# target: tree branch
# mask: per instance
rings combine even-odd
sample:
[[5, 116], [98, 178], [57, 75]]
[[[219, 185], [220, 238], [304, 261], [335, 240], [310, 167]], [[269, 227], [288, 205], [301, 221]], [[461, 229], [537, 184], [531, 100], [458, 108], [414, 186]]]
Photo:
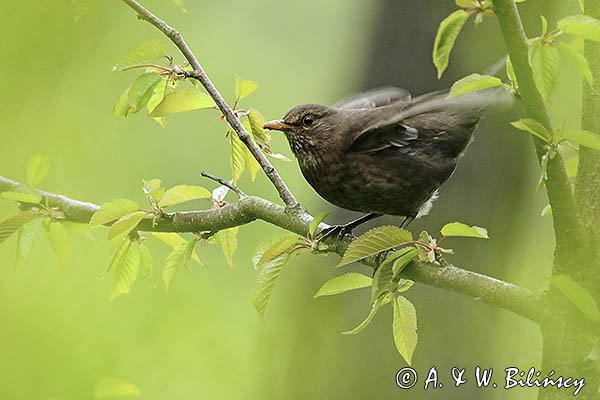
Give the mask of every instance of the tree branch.
[[[286, 208], [259, 197], [245, 196], [235, 203], [229, 203], [221, 208], [198, 211], [166, 213], [157, 219], [149, 217], [142, 221], [138, 227], [139, 231], [186, 232], [216, 231], [246, 224], [257, 220], [261, 220], [302, 236], [307, 236], [313, 216], [302, 210]], [[537, 322], [541, 317], [542, 304], [540, 298], [527, 289], [483, 275], [450, 265], [441, 267], [428, 263], [413, 261], [402, 272], [403, 277], [425, 284], [463, 294], [493, 305], [500, 307]], [[42, 204], [61, 209], [67, 220], [88, 224], [93, 214], [101, 207], [95, 204], [76, 200], [64, 196], [42, 191], [36, 191], [43, 197]], [[332, 238], [328, 241], [329, 251], [342, 255], [351, 241], [350, 239], [339, 241]], [[0, 176], [0, 191], [19, 191], [20, 183]], [[363, 264], [373, 267], [373, 260], [365, 260]], [[321, 223], [318, 230], [327, 229], [329, 225]]]
[[135, 0], [121, 0], [137, 13], [139, 18], [146, 21], [154, 26], [164, 34], [176, 45], [194, 70], [186, 75], [199, 81], [209, 94], [225, 117], [228, 123], [252, 154], [275, 187], [284, 203], [288, 207], [296, 208], [299, 204], [279, 174], [253, 140], [231, 108], [205, 72], [197, 58], [189, 47], [180, 33], [161, 19], [159, 18]]

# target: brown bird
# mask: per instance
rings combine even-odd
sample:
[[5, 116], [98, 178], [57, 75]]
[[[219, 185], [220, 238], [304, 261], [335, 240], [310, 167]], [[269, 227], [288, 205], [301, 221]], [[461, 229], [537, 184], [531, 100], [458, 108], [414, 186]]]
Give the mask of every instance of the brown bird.
[[437, 195], [437, 190], [452, 174], [462, 153], [470, 142], [477, 123], [488, 106], [507, 101], [508, 94], [504, 91], [490, 89], [450, 98], [447, 91], [431, 93], [414, 98], [407, 91], [397, 88], [383, 88], [359, 94], [328, 106], [316, 104], [303, 104], [290, 109], [282, 119], [265, 123], [264, 128], [284, 132], [306, 180], [324, 199], [341, 208], [368, 213], [362, 217], [345, 225], [334, 226], [324, 234], [343, 236], [362, 223], [385, 214], [405, 216], [401, 226], [407, 226], [412, 220], [428, 213]]

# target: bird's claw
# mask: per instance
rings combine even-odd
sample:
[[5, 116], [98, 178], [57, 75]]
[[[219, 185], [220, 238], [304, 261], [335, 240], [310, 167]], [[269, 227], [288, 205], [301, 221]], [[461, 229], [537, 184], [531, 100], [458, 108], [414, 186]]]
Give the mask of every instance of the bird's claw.
[[352, 235], [352, 227], [347, 225], [334, 225], [324, 229], [320, 232], [317, 239], [321, 241], [325, 239], [334, 237], [338, 240], [343, 240], [346, 235]]

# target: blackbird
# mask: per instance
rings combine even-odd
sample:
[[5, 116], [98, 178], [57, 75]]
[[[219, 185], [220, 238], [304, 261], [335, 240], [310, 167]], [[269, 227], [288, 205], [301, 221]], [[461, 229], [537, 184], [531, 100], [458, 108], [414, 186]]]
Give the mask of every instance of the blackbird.
[[486, 109], [493, 105], [507, 101], [507, 92], [494, 89], [488, 89], [450, 98], [447, 91], [436, 92], [413, 98], [407, 90], [389, 87], [366, 92], [342, 100], [330, 106], [315, 104], [302, 104], [290, 109], [282, 119], [265, 123], [263, 128], [283, 131], [307, 181], [324, 199], [342, 208], [368, 214], [345, 225], [338, 225], [329, 230], [326, 235], [334, 233], [340, 236], [351, 233], [355, 226], [384, 214], [405, 216], [401, 226], [406, 226], [414, 219], [427, 214], [437, 196], [437, 190], [452, 174], [460, 157], [470, 142], [477, 123]]

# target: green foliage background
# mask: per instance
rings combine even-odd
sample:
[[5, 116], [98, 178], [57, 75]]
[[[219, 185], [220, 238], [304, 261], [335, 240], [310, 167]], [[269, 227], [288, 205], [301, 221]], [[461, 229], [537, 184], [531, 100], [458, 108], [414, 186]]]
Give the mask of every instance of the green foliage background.
[[[9, 399], [91, 399], [97, 383], [107, 376], [124, 378], [140, 386], [143, 399], [209, 398], [214, 399], [253, 399], [356, 398], [404, 396], [394, 383], [395, 372], [405, 365], [392, 346], [390, 313], [378, 315], [373, 324], [358, 336], [340, 336], [340, 332], [354, 327], [368, 312], [368, 292], [323, 299], [311, 298], [323, 282], [335, 275], [336, 258], [297, 257], [285, 270], [262, 323], [251, 305], [255, 275], [250, 258], [260, 239], [281, 233], [275, 228], [259, 222], [241, 228], [234, 269], [228, 267], [218, 247], [197, 249], [204, 266], [179, 274], [167, 295], [161, 285], [155, 290], [147, 279], [137, 282], [130, 294], [109, 302], [112, 281], [99, 279], [110, 257], [103, 233], [96, 233], [96, 243], [73, 234], [70, 263], [60, 268], [42, 234], [38, 239], [28, 267], [14, 269], [14, 238], [0, 248], [0, 396]], [[143, 40], [161, 37], [151, 26], [140, 22], [121, 2], [97, 2], [86, 17], [75, 24], [71, 2], [45, 0], [16, 2], [1, 0], [0, 5], [5, 18], [0, 26], [3, 60], [0, 64], [0, 174], [22, 181], [26, 161], [31, 154], [45, 154], [53, 160], [52, 174], [41, 188], [100, 203], [120, 196], [143, 202], [140, 180], [158, 177], [168, 186], [185, 183], [211, 185], [198, 176], [203, 169], [224, 177], [230, 176], [225, 126], [212, 111], [199, 111], [169, 117], [167, 129], [138, 114], [124, 120], [111, 117], [111, 107], [135, 75], [110, 71], [120, 53]], [[144, 4], [181, 30], [216, 85], [231, 101], [235, 74], [260, 82], [259, 90], [243, 104], [260, 109], [268, 119], [279, 117], [291, 106], [303, 102], [329, 103], [362, 87], [370, 53], [379, 3], [342, 0], [290, 2], [259, 1], [187, 1], [188, 14], [183, 14], [169, 1], [149, 0]], [[435, 233], [444, 222], [455, 219], [487, 227], [493, 240], [484, 243], [455, 240], [451, 245], [459, 253], [451, 261], [540, 291], [546, 286], [542, 265], [550, 265], [552, 244], [551, 223], [538, 216], [546, 202], [544, 192], [534, 193], [538, 172], [528, 138], [507, 126], [507, 118], [497, 117], [483, 123], [476, 140], [454, 178], [444, 188], [431, 217], [410, 227], [417, 234], [423, 227]], [[418, 309], [420, 343], [413, 362], [420, 373], [435, 365], [449, 382], [449, 367], [526, 367], [539, 358], [542, 344], [536, 326], [520, 318], [451, 293], [417, 285], [408, 294]], [[460, 38], [447, 73], [452, 81], [493, 63], [504, 54], [495, 21], [487, 21], [475, 30], [470, 24]], [[329, 208], [305, 183], [295, 163], [274, 162], [304, 206], [315, 213]], [[540, 30], [537, 16], [542, 6], [549, 20], [576, 11], [576, 2], [531, 1], [521, 6], [532, 35]], [[573, 110], [560, 116], [573, 123], [578, 116], [576, 107], [560, 107], [580, 103], [571, 90], [580, 77], [566, 64], [553, 104], [560, 110]], [[247, 175], [238, 183], [247, 192], [276, 199], [276, 193], [261, 174], [253, 185]], [[467, 387], [453, 390], [456, 395], [506, 399], [507, 392]], [[489, 170], [510, 169], [513, 164], [523, 166], [516, 175], [488, 180]], [[165, 258], [168, 248], [155, 240], [150, 246], [157, 261]], [[418, 22], [434, 31], [440, 20], [435, 11]], [[451, 1], [431, 3], [442, 18], [454, 7]], [[438, 393], [414, 388], [410, 398], [437, 398]], [[275, 138], [273, 150], [291, 155], [282, 137]], [[14, 212], [14, 206], [2, 199], [0, 219]], [[535, 392], [511, 390], [513, 398], [533, 397]], [[433, 34], [428, 48], [414, 50], [430, 54]], [[510, 157], [496, 157], [497, 147]]]

